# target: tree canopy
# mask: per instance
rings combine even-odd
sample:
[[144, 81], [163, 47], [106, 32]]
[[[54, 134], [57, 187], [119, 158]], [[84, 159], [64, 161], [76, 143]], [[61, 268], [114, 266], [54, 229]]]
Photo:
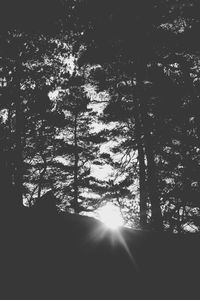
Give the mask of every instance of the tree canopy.
[[[165, 0], [143, 1], [95, 1], [89, 0], [69, 1], [25, 1], [21, 0], [16, 3], [12, 1], [2, 1], [0, 17], [0, 63], [1, 155], [2, 174], [5, 173], [2, 188], [7, 198], [0, 203], [6, 210], [11, 205], [32, 207], [37, 200], [50, 188], [59, 199], [57, 204], [61, 210], [79, 213], [95, 211], [107, 202], [112, 202], [119, 207], [124, 218], [132, 226], [177, 232], [198, 231], [200, 227], [199, 218], [200, 209], [199, 198], [200, 191], [199, 172], [199, 82], [199, 5], [198, 1], [169, 1]], [[104, 177], [99, 180], [98, 175], [103, 168], [108, 170]]]

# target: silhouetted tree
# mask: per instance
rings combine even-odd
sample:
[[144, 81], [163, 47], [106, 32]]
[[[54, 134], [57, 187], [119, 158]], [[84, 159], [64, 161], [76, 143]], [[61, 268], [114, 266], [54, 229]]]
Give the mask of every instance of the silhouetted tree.
[[[121, 81], [128, 82], [128, 89], [133, 88], [127, 93], [132, 96], [135, 109], [140, 121], [137, 121], [137, 128], [141, 129], [139, 140], [144, 152], [141, 156], [145, 157], [146, 169], [146, 178], [145, 189], [151, 204], [151, 212], [152, 226], [158, 229], [162, 229], [163, 227], [160, 196], [158, 186], [159, 178], [156, 164], [158, 147], [153, 136], [154, 128], [153, 123], [155, 119], [152, 110], [153, 101], [154, 97], [159, 97], [163, 99], [163, 105], [168, 106], [170, 100], [175, 99], [180, 99], [181, 96], [179, 87], [172, 84], [174, 74], [170, 76], [165, 76], [164, 85], [157, 85], [157, 90], [148, 89], [148, 85], [154, 84], [159, 82], [158, 77], [148, 82], [148, 75], [149, 71], [156, 67], [162, 66], [164, 72], [166, 71], [165, 62], [171, 54], [183, 51], [189, 54], [185, 42], [198, 27], [194, 14], [195, 6], [198, 10], [198, 5], [195, 0], [189, 6], [186, 0], [180, 3], [163, 1], [155, 1], [147, 4], [142, 1], [128, 2], [125, 6], [121, 1], [116, 5], [111, 1], [100, 6], [87, 1], [85, 6], [81, 7], [83, 10], [83, 16], [88, 15], [87, 19], [81, 19], [81, 13], [79, 20], [83, 24], [80, 30], [83, 37], [81, 40], [85, 45], [86, 50], [80, 58], [80, 64], [89, 63], [94, 65], [100, 64], [106, 75], [103, 80], [101, 75], [99, 80], [103, 85], [104, 89], [109, 88], [110, 93], [114, 92], [116, 95], [116, 89]], [[146, 200], [143, 201], [143, 210], [146, 211]], [[197, 44], [192, 43], [191, 49], [197, 46]], [[90, 11], [91, 16], [85, 11]], [[168, 85], [169, 80], [171, 84]], [[166, 93], [165, 97], [162, 96]]]
[[61, 100], [60, 104], [66, 117], [66, 124], [63, 130], [63, 137], [61, 146], [57, 151], [57, 155], [60, 155], [65, 160], [69, 173], [65, 180], [66, 184], [68, 199], [70, 206], [76, 212], [86, 211], [92, 209], [92, 201], [94, 206], [100, 200], [97, 194], [95, 198], [95, 185], [99, 185], [91, 174], [91, 168], [93, 161], [98, 159], [99, 146], [105, 139], [99, 134], [92, 134], [91, 129], [91, 125], [95, 122], [96, 114], [90, 106], [89, 108], [90, 100], [84, 85], [84, 77], [74, 73], [71, 77], [66, 88], [61, 91], [59, 96]]

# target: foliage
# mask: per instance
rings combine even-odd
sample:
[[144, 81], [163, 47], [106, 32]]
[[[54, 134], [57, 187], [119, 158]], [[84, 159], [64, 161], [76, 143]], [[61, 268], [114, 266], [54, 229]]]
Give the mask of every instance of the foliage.
[[[190, 228], [199, 231], [199, 193], [199, 155], [200, 121], [198, 112], [199, 108], [199, 51], [198, 36], [199, 32], [198, 1], [155, 0], [151, 1], [115, 1], [69, 0], [38, 3], [31, 6], [33, 15], [28, 14], [28, 5], [22, 0], [13, 15], [5, 1], [0, 10], [7, 18], [1, 18], [0, 43], [0, 98], [2, 155], [2, 168], [6, 173], [8, 184], [5, 189], [15, 188], [18, 206], [22, 204], [23, 197], [31, 207], [46, 190], [51, 189], [60, 199], [60, 209], [78, 212], [94, 210], [107, 201], [111, 201], [118, 205], [127, 220], [131, 219], [142, 227], [175, 232], [185, 232]], [[112, 173], [107, 180], [99, 180], [92, 170], [106, 165], [112, 169]], [[22, 6], [27, 14], [20, 13]], [[34, 19], [38, 10], [37, 23]]]

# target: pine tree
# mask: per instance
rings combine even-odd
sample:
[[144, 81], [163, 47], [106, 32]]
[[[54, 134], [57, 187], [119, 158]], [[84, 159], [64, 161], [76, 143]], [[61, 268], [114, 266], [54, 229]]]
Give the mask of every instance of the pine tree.
[[[137, 119], [137, 128], [141, 130], [141, 143], [143, 150], [146, 164], [146, 192], [151, 205], [151, 210], [152, 226], [160, 230], [163, 230], [161, 204], [158, 187], [159, 178], [156, 164], [158, 148], [158, 141], [153, 137], [154, 127], [151, 116], [154, 97], [162, 97], [163, 99], [162, 106], [167, 107], [171, 99], [180, 99], [180, 88], [176, 87], [171, 84], [167, 87], [169, 80], [165, 75], [164, 91], [161, 86], [157, 85], [157, 90], [149, 90], [148, 85], [148, 72], [155, 67], [161, 66], [165, 72], [165, 61], [172, 55], [176, 53], [186, 53], [191, 56], [190, 52], [199, 47], [194, 41], [193, 34], [198, 32], [198, 24], [194, 10], [199, 8], [198, 4], [195, 0], [190, 4], [186, 1], [179, 2], [175, 1], [156, 1], [149, 3], [141, 1], [127, 2], [127, 5], [119, 1], [116, 5], [111, 1], [100, 6], [87, 2], [83, 16], [85, 16], [87, 10], [92, 11], [90, 22], [83, 23], [81, 30], [83, 36], [82, 40], [85, 45], [86, 50], [80, 59], [80, 64], [89, 63], [94, 65], [100, 64], [107, 75], [100, 79], [106, 90], [106, 84], [111, 96], [112, 93], [120, 95], [116, 92], [121, 80], [128, 83], [128, 88], [132, 87], [132, 92], [129, 92], [135, 101], [132, 106], [136, 107], [137, 115], [139, 115], [139, 123]], [[149, 82], [150, 86], [151, 85], [159, 82], [158, 77]], [[186, 45], [189, 39], [191, 47], [189, 53]], [[144, 211], [146, 203], [148, 202], [144, 201]], [[122, 79], [122, 74], [126, 75]], [[163, 92], [167, 94], [163, 97]], [[182, 93], [184, 92], [182, 85]]]
[[68, 199], [67, 204], [69, 208], [73, 208], [75, 213], [79, 213], [82, 211], [89, 211], [94, 209], [101, 200], [98, 193], [101, 183], [91, 175], [91, 167], [94, 161], [98, 161], [99, 145], [106, 139], [100, 134], [91, 133], [91, 125], [95, 122], [96, 114], [90, 106], [89, 108], [90, 100], [85, 89], [85, 84], [84, 79], [80, 74], [73, 73], [68, 81], [67, 86], [64, 83], [64, 88], [59, 92], [60, 103], [66, 119], [65, 126], [62, 130], [62, 137], [60, 141], [62, 146], [58, 148], [56, 154], [60, 156], [64, 159], [69, 170], [68, 176], [65, 180], [65, 186], [62, 191], [67, 194]]

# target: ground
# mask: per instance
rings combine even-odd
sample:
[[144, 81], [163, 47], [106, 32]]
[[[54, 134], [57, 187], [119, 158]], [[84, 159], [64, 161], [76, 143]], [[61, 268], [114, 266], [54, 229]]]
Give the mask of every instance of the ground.
[[53, 299], [57, 300], [62, 299], [103, 299], [160, 299], [195, 299], [199, 281], [198, 274], [200, 267], [200, 251], [199, 235], [195, 234], [184, 236], [134, 230], [122, 228], [118, 231], [109, 230], [100, 222], [92, 218], [75, 215], [42, 215], [25, 210], [19, 213], [2, 218], [3, 224], [3, 231], [1, 247], [1, 280], [2, 286], [1, 291], [2, 295], [1, 299]]

